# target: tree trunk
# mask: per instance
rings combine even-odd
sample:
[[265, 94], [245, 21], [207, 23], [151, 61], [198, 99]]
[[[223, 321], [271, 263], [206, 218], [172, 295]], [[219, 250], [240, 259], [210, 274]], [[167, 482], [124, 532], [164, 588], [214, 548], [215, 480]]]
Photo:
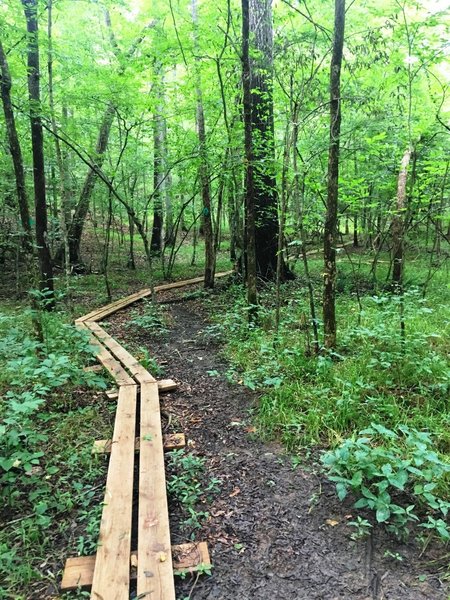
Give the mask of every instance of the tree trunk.
[[[272, 0], [249, 0], [249, 28], [251, 49], [250, 56], [251, 123], [253, 151], [253, 193], [255, 212], [255, 234], [257, 273], [262, 279], [274, 279], [276, 274], [279, 227], [277, 209], [277, 196], [275, 170], [274, 123], [273, 110], [273, 42], [272, 19]], [[282, 280], [292, 275], [287, 269], [283, 260], [281, 271]]]
[[[77, 206], [69, 228], [68, 227], [69, 244], [70, 262], [73, 267], [75, 272], [84, 270], [81, 259], [80, 252], [81, 238], [86, 217], [88, 213], [90, 201], [96, 180], [96, 170], [89, 167], [84, 183]], [[115, 112], [115, 105], [111, 100], [107, 105], [103, 116], [98, 134], [95, 152], [95, 166], [101, 169], [104, 161], [111, 128]], [[113, 51], [120, 62], [119, 75], [123, 75], [127, 62], [131, 59], [139, 45], [145, 37], [145, 33], [148, 28], [154, 26], [155, 20], [145, 27], [143, 32], [131, 46], [127, 53], [123, 57], [115, 39], [111, 24], [109, 12], [105, 8], [105, 21], [109, 34]], [[59, 259], [63, 252], [58, 252]]]
[[22, 154], [16, 127], [10, 92], [11, 90], [11, 78], [5, 53], [0, 41], [0, 70], [1, 76], [0, 83], [0, 87], [9, 147], [13, 163], [20, 218], [22, 227], [23, 247], [28, 254], [32, 254], [32, 236], [31, 223], [26, 188]]
[[[69, 249], [69, 259], [74, 271], [77, 272], [83, 271], [83, 267], [80, 254], [81, 238], [87, 214], [89, 210], [90, 201], [97, 177], [95, 170], [89, 169], [86, 175], [80, 197], [68, 231]], [[95, 165], [101, 170], [104, 161], [115, 110], [113, 103], [109, 103], [103, 117], [97, 140], [95, 151]]]
[[252, 116], [251, 81], [249, 46], [250, 29], [249, 0], [242, 0], [242, 36], [243, 44], [242, 51], [243, 95], [245, 150], [245, 240], [244, 244], [245, 258], [245, 271], [247, 290], [247, 300], [249, 308], [249, 321], [255, 320], [257, 315], [257, 268], [255, 230], [254, 161], [253, 145]]
[[151, 249], [153, 253], [160, 256], [162, 247], [162, 239], [163, 217], [162, 202], [164, 190], [164, 167], [163, 150], [164, 134], [163, 129], [164, 125], [163, 108], [164, 103], [163, 94], [163, 75], [162, 66], [159, 61], [155, 61], [154, 74], [155, 72], [155, 82], [153, 86], [153, 93], [155, 101], [155, 107], [153, 119], [153, 139], [154, 143], [153, 174], [154, 185], [153, 192], [153, 223], [151, 241]]
[[396, 207], [391, 223], [392, 243], [393, 247], [392, 254], [392, 261], [393, 265], [392, 274], [392, 279], [394, 286], [401, 286], [402, 282], [404, 262], [404, 232], [406, 204], [406, 189], [408, 168], [412, 153], [411, 147], [404, 152], [399, 173], [397, 186]]
[[[215, 264], [214, 244], [212, 223], [211, 204], [211, 194], [209, 176], [205, 122], [203, 106], [201, 83], [199, 58], [197, 56], [196, 61], [196, 92], [197, 100], [196, 117], [199, 146], [200, 163], [199, 172], [201, 186], [202, 200], [202, 221], [205, 246], [205, 271], [204, 284], [205, 288], [214, 288]], [[192, 17], [194, 25], [195, 45], [197, 51], [198, 45], [198, 35], [197, 31], [198, 25], [197, 0], [192, 0]]]
[[336, 257], [337, 231], [338, 188], [339, 178], [339, 160], [341, 113], [340, 78], [343, 50], [345, 22], [345, 0], [335, 0], [335, 13], [333, 47], [330, 74], [330, 135], [328, 165], [327, 199], [326, 214], [324, 229], [324, 280], [323, 303], [324, 339], [325, 348], [333, 349], [336, 344], [335, 285], [336, 281]]
[[28, 36], [27, 64], [28, 70], [28, 88], [29, 94], [32, 150], [35, 203], [36, 239], [40, 270], [40, 286], [41, 292], [45, 292], [45, 308], [51, 311], [54, 307], [54, 286], [52, 262], [48, 245], [46, 190], [43, 139], [43, 132], [41, 118], [40, 87], [39, 83], [40, 73], [39, 58], [37, 10], [38, 0], [22, 0], [26, 20]]
[[59, 138], [55, 135], [58, 130], [56, 122], [55, 112], [53, 78], [53, 59], [52, 16], [53, 0], [48, 0], [47, 11], [48, 9], [48, 64], [47, 62], [48, 74], [49, 102], [50, 107], [51, 125], [54, 136], [55, 148], [60, 180], [60, 185], [61, 201], [59, 218], [61, 235], [63, 240], [64, 248], [64, 263], [66, 278], [66, 289], [67, 297], [69, 297], [69, 283], [70, 267], [69, 256], [68, 219], [70, 212], [70, 202], [71, 196], [69, 176], [64, 159]]

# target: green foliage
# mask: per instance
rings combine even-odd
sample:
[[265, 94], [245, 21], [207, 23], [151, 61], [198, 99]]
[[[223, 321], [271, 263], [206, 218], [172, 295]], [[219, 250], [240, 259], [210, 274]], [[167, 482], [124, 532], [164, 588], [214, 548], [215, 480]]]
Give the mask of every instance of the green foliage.
[[170, 451], [169, 458], [169, 463], [172, 474], [167, 482], [167, 487], [168, 491], [180, 504], [184, 512], [185, 516], [183, 523], [184, 528], [192, 531], [201, 527], [202, 522], [209, 517], [209, 513], [198, 508], [199, 504], [205, 502], [218, 492], [220, 488], [220, 480], [216, 478], [212, 478], [208, 480], [205, 476], [205, 459], [194, 455], [185, 453], [184, 449]]
[[[432, 440], [429, 434], [400, 425], [394, 430], [388, 429], [380, 424], [372, 423], [370, 427], [359, 432], [358, 436], [347, 439], [335, 449], [326, 453], [322, 459], [331, 480], [335, 482], [338, 496], [342, 501], [350, 491], [357, 497], [355, 508], [367, 508], [374, 512], [377, 523], [384, 523], [387, 529], [402, 537], [408, 534], [408, 524], [421, 521], [420, 513], [424, 512], [426, 520], [421, 526], [433, 530], [445, 541], [450, 540], [450, 534], [444, 520], [448, 514], [450, 503], [440, 496], [448, 490], [450, 465], [442, 461], [434, 450]], [[408, 504], [412, 500], [415, 504]]]
[[150, 303], [146, 303], [146, 305], [144, 313], [135, 313], [132, 318], [126, 324], [127, 327], [138, 327], [152, 334], [156, 334], [160, 336], [166, 334], [168, 330], [164, 314], [160, 305]]
[[[81, 480], [98, 474], [99, 465], [95, 463], [90, 451], [92, 441], [90, 423], [98, 420], [98, 415], [92, 408], [72, 410], [71, 397], [76, 387], [106, 388], [106, 382], [97, 375], [83, 371], [83, 364], [94, 356], [86, 336], [64, 322], [60, 315], [42, 315], [44, 342], [39, 342], [30, 333], [32, 329], [30, 312], [20, 316], [0, 315], [0, 383], [3, 394], [0, 399], [0, 492], [3, 505], [11, 522], [0, 534], [0, 579], [8, 586], [26, 586], [41, 575], [36, 560], [50, 548], [56, 522], [61, 531], [66, 527], [64, 516], [75, 510], [81, 510], [80, 519], [83, 523], [83, 511], [90, 511], [90, 502], [99, 502]], [[102, 429], [96, 421], [95, 430]], [[73, 449], [81, 443], [80, 450]], [[12, 562], [15, 568], [8, 568]]]

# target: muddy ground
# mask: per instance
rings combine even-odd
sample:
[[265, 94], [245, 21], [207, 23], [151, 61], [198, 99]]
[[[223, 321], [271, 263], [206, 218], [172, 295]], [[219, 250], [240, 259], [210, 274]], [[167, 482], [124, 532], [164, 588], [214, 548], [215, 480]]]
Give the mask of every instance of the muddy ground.
[[[237, 384], [229, 383], [224, 376], [228, 367], [215, 340], [205, 335], [207, 316], [200, 302], [193, 300], [165, 305], [171, 330], [163, 336], [151, 336], [143, 331], [124, 327], [135, 307], [111, 317], [109, 330], [117, 339], [131, 347], [144, 346], [164, 368], [164, 377], [174, 378], [179, 384], [177, 391], [162, 397], [163, 410], [171, 415], [171, 429], [186, 433], [190, 451], [206, 458], [208, 474], [221, 480], [221, 490], [208, 505], [200, 508], [209, 512], [209, 518], [195, 536], [208, 541], [213, 565], [212, 575], [177, 581], [177, 597], [193, 599], [326, 600], [348, 599], [361, 600], [437, 600], [449, 598], [447, 584], [441, 580], [435, 560], [445, 551], [430, 546], [422, 556], [414, 541], [404, 545], [389, 537], [378, 527], [368, 539], [353, 541], [350, 536], [354, 529], [349, 524], [355, 517], [351, 502], [341, 504], [335, 494], [333, 485], [324, 478], [316, 464], [306, 461], [294, 469], [290, 458], [278, 444], [260, 442], [254, 429], [251, 416], [258, 402], [258, 395]], [[172, 543], [186, 542], [191, 532], [182, 530], [180, 508], [173, 501], [170, 507]]]

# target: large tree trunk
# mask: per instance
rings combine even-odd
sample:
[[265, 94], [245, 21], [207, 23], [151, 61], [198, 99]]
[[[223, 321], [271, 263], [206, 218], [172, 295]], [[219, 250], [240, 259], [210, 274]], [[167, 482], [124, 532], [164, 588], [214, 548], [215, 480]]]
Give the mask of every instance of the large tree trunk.
[[28, 85], [30, 108], [31, 133], [35, 203], [36, 239], [40, 269], [40, 290], [46, 294], [45, 308], [49, 310], [54, 309], [54, 288], [53, 271], [47, 236], [47, 214], [43, 135], [41, 119], [40, 86], [39, 82], [40, 72], [39, 58], [37, 10], [38, 0], [22, 0], [27, 25], [28, 39], [27, 65], [28, 69]]
[[254, 320], [256, 316], [257, 304], [257, 269], [255, 235], [255, 209], [254, 186], [254, 165], [251, 98], [251, 86], [249, 44], [250, 29], [249, 6], [249, 0], [242, 0], [242, 38], [243, 42], [242, 55], [243, 89], [244, 126], [245, 144], [245, 163], [246, 167], [245, 178], [245, 240], [244, 244], [245, 262], [245, 271], [247, 290], [247, 300], [249, 307], [249, 320]]
[[330, 75], [330, 134], [328, 168], [327, 201], [326, 217], [324, 228], [324, 280], [323, 303], [324, 338], [325, 347], [332, 349], [336, 344], [335, 284], [336, 280], [336, 258], [337, 228], [340, 135], [341, 115], [340, 78], [343, 50], [345, 22], [345, 0], [335, 0], [335, 14], [333, 48]]
[[9, 147], [13, 163], [20, 218], [23, 232], [23, 246], [25, 251], [30, 254], [32, 253], [32, 234], [30, 216], [26, 188], [22, 154], [16, 127], [10, 92], [11, 90], [11, 78], [5, 53], [0, 41], [0, 70], [1, 76], [0, 83], [0, 87]]
[[[273, 112], [273, 51], [272, 0], [249, 0], [250, 67], [251, 113], [251, 123], [254, 165], [253, 170], [253, 188], [255, 211], [255, 235], [257, 270], [259, 277], [266, 279], [274, 279], [276, 274], [279, 227], [277, 209], [277, 196], [275, 170], [274, 123]], [[283, 261], [281, 274], [283, 280], [289, 274]]]
[[[214, 288], [215, 264], [215, 260], [211, 205], [211, 195], [209, 175], [205, 121], [201, 85], [199, 57], [196, 60], [196, 93], [197, 101], [196, 114], [197, 130], [199, 142], [199, 153], [200, 159], [199, 174], [201, 186], [202, 200], [202, 217], [203, 231], [205, 246], [205, 271], [204, 284], [205, 288]], [[198, 45], [198, 35], [197, 31], [198, 25], [197, 0], [192, 0], [192, 16], [194, 27], [195, 42], [196, 48]]]
[[402, 159], [398, 177], [396, 203], [396, 209], [393, 216], [391, 226], [393, 248], [392, 253], [393, 268], [392, 271], [392, 281], [395, 286], [401, 286], [403, 274], [404, 258], [404, 236], [405, 220], [406, 198], [406, 189], [408, 168], [411, 157], [412, 151], [409, 147], [405, 152]]

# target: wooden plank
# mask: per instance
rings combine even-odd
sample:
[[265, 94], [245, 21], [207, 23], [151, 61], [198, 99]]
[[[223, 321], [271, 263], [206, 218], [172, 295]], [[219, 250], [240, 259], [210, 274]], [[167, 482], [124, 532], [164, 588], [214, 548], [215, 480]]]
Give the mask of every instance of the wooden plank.
[[102, 371], [103, 370], [103, 366], [101, 365], [91, 365], [93, 366], [88, 366], [83, 368], [84, 371], [87, 372], [92, 372], [97, 373]]
[[154, 377], [124, 348], [101, 327], [98, 323], [89, 321], [85, 323], [89, 330], [95, 334], [103, 346], [105, 346], [126, 369], [141, 383], [152, 382], [156, 381]]
[[94, 321], [98, 320], [98, 315], [105, 313], [104, 317], [109, 315], [107, 314], [112, 314], [121, 308], [126, 306], [142, 298], [151, 294], [151, 291], [148, 287], [125, 297], [123, 297], [113, 302], [93, 310], [89, 313], [78, 318], [76, 321], [82, 322], [87, 321]]
[[172, 560], [165, 474], [158, 387], [156, 382], [141, 384], [140, 407], [140, 433], [139, 488], [138, 521], [138, 553], [139, 557], [137, 579], [137, 595], [147, 595], [154, 600], [175, 600], [175, 593], [172, 569]]
[[[165, 451], [182, 448], [186, 446], [185, 433], [175, 433], [173, 434], [163, 434], [163, 447]], [[104, 440], [98, 440], [94, 441], [92, 449], [92, 454], [100, 454], [105, 453], [107, 454], [111, 452], [112, 442], [111, 438]], [[139, 451], [140, 447], [140, 437], [135, 437], [135, 452]]]
[[[94, 569], [97, 555], [87, 556], [70, 558], [66, 560], [61, 586], [61, 591], [67, 591], [90, 587], [92, 584]], [[207, 543], [205, 542], [194, 543], [172, 546], [173, 569], [176, 574], [181, 574], [185, 572], [194, 572], [198, 570], [201, 565], [206, 565], [210, 564], [210, 560]], [[134, 565], [138, 564], [138, 556], [136, 551], [130, 554], [130, 564]], [[131, 576], [133, 580], [136, 576], [135, 569], [131, 569]]]
[[177, 389], [178, 385], [176, 382], [171, 379], [166, 379], [162, 380], [158, 380], [158, 389], [160, 393], [166, 393], [174, 390]]
[[92, 598], [96, 600], [102, 599], [115, 600], [129, 600], [129, 557], [131, 550], [131, 538], [134, 464], [134, 449], [137, 397], [137, 386], [122, 386], [119, 392], [111, 456], [108, 471], [98, 546], [92, 585]]
[[[157, 381], [159, 393], [166, 393], [177, 389], [178, 385], [176, 382], [171, 379], [166, 379]], [[112, 388], [105, 391], [105, 393], [109, 399], [116, 399], [118, 396], [118, 388]], [[100, 364], [99, 366], [101, 369], [102, 367]]]
[[119, 385], [135, 385], [135, 381], [130, 376], [122, 366], [100, 342], [92, 333], [86, 323], [76, 323], [76, 328], [87, 331], [91, 334], [89, 343], [97, 349], [96, 357], [103, 366], [112, 376]]
[[[147, 288], [90, 312], [87, 314], [80, 317], [75, 321], [81, 323], [88, 321], [99, 321], [125, 307], [151, 295], [151, 289]], [[203, 276], [187, 280], [180, 281], [167, 284], [163, 284], [155, 287], [154, 290], [155, 293], [201, 283], [205, 280]], [[231, 269], [230, 271], [218, 273], [215, 276], [216, 279], [227, 276], [233, 273]]]

